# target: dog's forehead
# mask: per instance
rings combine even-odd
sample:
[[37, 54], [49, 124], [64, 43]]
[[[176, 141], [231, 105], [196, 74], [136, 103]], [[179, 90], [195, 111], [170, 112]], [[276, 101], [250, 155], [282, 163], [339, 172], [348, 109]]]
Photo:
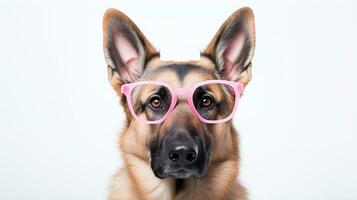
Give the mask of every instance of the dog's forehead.
[[198, 61], [179, 62], [169, 61], [165, 61], [157, 60], [154, 62], [149, 63], [142, 77], [143, 80], [150, 80], [166, 82], [175, 87], [189, 87], [200, 81], [215, 79], [216, 78], [215, 73], [215, 67], [213, 63], [208, 60], [202, 59]]

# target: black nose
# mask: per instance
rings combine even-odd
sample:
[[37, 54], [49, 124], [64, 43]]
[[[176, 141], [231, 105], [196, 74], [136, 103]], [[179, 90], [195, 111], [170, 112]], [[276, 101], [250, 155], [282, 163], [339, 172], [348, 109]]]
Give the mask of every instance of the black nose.
[[194, 162], [195, 161], [197, 157], [197, 153], [194, 148], [194, 147], [191, 146], [191, 147], [181, 145], [180, 146], [176, 146], [173, 150], [169, 151], [168, 156], [168, 157], [172, 162], [176, 162], [181, 164], [184, 165], [190, 164]]
[[155, 139], [150, 144], [151, 167], [156, 177], [161, 178], [172, 177], [176, 179], [185, 179], [192, 176], [197, 177], [202, 177], [207, 169], [209, 159], [211, 142], [204, 132], [198, 132], [197, 129], [190, 127], [180, 127], [174, 126], [167, 130], [167, 131], [160, 141]]
[[190, 135], [190, 134], [185, 131], [177, 131], [179, 132], [172, 133], [166, 138], [165, 145], [165, 150], [167, 157], [167, 159], [171, 162], [176, 164], [182, 166], [188, 165], [193, 163], [197, 160], [198, 154], [198, 145]]

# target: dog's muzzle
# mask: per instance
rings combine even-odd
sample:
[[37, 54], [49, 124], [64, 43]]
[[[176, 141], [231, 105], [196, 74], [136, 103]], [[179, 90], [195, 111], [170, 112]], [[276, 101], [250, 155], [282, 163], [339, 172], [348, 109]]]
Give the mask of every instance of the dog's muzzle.
[[151, 166], [155, 175], [160, 178], [171, 177], [178, 179], [182, 179], [187, 178], [191, 176], [202, 177], [207, 167], [209, 154], [204, 139], [199, 136], [196, 131], [192, 130], [179, 129], [175, 129], [166, 134], [163, 138], [158, 148], [151, 148]]

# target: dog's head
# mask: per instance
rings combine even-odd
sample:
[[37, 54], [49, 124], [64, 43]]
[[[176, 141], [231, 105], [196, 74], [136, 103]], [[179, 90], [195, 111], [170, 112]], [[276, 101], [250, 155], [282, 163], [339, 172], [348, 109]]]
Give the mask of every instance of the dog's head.
[[[125, 154], [129, 154], [151, 163], [151, 167], [155, 175], [160, 178], [170, 177], [179, 178], [186, 178], [190, 176], [199, 177], [203, 176], [211, 161], [223, 159], [227, 157], [229, 145], [221, 142], [231, 125], [231, 121], [229, 115], [233, 113], [236, 101], [241, 95], [241, 91], [237, 93], [235, 83], [240, 83], [245, 87], [251, 79], [251, 61], [253, 56], [255, 44], [255, 36], [254, 17], [250, 8], [242, 8], [237, 11], [226, 20], [208, 46], [201, 54], [201, 59], [197, 61], [182, 62], [164, 61], [160, 60], [160, 55], [145, 37], [135, 24], [123, 13], [114, 9], [107, 10], [104, 17], [104, 52], [108, 68], [109, 81], [120, 96], [126, 113], [127, 122], [125, 137], [122, 137], [121, 146], [125, 160]], [[207, 80], [224, 80], [227, 82], [207, 82]]]

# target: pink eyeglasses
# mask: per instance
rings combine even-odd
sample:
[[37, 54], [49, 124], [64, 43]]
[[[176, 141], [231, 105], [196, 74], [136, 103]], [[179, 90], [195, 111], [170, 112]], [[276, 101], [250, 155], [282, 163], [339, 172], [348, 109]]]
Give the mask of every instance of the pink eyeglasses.
[[[208, 80], [206, 81], [198, 82], [190, 88], [173, 88], [167, 83], [156, 81], [144, 81], [125, 84], [121, 86], [121, 91], [126, 97], [129, 109], [134, 118], [135, 119], [143, 123], [152, 124], [158, 124], [163, 122], [175, 108], [177, 101], [187, 100], [188, 104], [195, 116], [205, 123], [222, 123], [230, 120], [233, 116], [237, 106], [240, 97], [244, 89], [243, 84], [239, 82], [235, 82], [223, 80]], [[182, 100], [181, 96], [187, 97]]]

